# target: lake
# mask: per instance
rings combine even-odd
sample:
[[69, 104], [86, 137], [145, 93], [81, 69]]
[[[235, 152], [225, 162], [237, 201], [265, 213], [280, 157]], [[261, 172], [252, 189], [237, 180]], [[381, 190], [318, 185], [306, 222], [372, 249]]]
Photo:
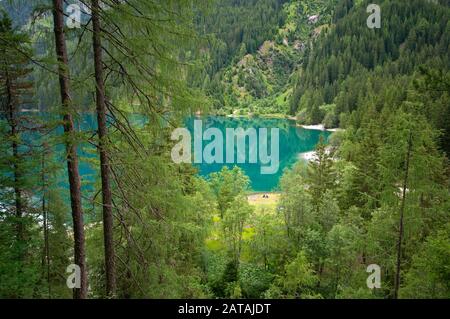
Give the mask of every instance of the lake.
[[[297, 161], [302, 160], [302, 154], [313, 151], [319, 140], [322, 134], [327, 140], [331, 133], [326, 131], [314, 130], [305, 129], [296, 125], [295, 121], [286, 119], [248, 118], [236, 118], [212, 116], [197, 118], [193, 117], [188, 119], [187, 123], [187, 127], [193, 137], [194, 135], [194, 121], [200, 118], [203, 122], [203, 130], [210, 128], [216, 128], [220, 130], [223, 136], [226, 136], [226, 129], [230, 128], [234, 129], [239, 128], [247, 129], [252, 127], [258, 131], [261, 128], [267, 128], [269, 133], [269, 141], [271, 128], [279, 128], [279, 169], [275, 174], [269, 175], [265, 175], [261, 173], [261, 169], [262, 163], [258, 162], [253, 164], [248, 163], [248, 161], [244, 164], [194, 164], [199, 170], [200, 175], [206, 177], [210, 174], [221, 170], [224, 165], [229, 167], [238, 166], [249, 176], [252, 190], [256, 192], [268, 192], [278, 190], [279, 181], [285, 169], [293, 166]], [[210, 142], [204, 142], [204, 146]], [[235, 153], [237, 151], [235, 145]]]
[[[192, 136], [194, 136], [194, 121], [200, 119], [203, 121], [203, 129], [216, 128], [220, 130], [225, 137], [227, 128], [241, 128], [245, 129], [252, 128], [258, 130], [261, 128], [267, 128], [269, 133], [268, 137], [270, 141], [270, 132], [272, 128], [279, 128], [279, 168], [276, 174], [268, 175], [261, 174], [261, 163], [249, 164], [251, 163], [240, 164], [194, 164], [198, 169], [200, 175], [206, 177], [211, 173], [220, 171], [224, 165], [229, 167], [238, 166], [249, 176], [252, 190], [256, 192], [264, 192], [277, 191], [280, 178], [286, 168], [292, 167], [297, 161], [302, 160], [302, 154], [313, 151], [318, 142], [322, 134], [327, 140], [331, 133], [326, 131], [305, 129], [296, 125], [295, 121], [286, 119], [250, 118], [241, 117], [236, 118], [213, 116], [200, 117], [202, 118], [192, 117], [186, 120], [186, 128], [190, 131]], [[91, 158], [96, 157], [94, 149], [89, 145], [84, 145], [80, 150], [80, 172], [83, 178], [83, 187], [84, 191], [92, 191], [94, 186], [95, 177], [98, 173], [90, 165]], [[79, 130], [87, 132], [96, 130], [97, 125], [96, 118], [93, 114], [83, 114], [82, 121], [78, 121], [77, 126]], [[67, 181], [65, 176], [61, 176], [61, 186], [67, 189]], [[57, 148], [57, 152], [63, 154], [64, 152], [64, 146], [60, 143]], [[62, 134], [62, 128], [60, 127], [54, 132], [58, 135]], [[134, 118], [133, 121], [141, 121], [142, 119]], [[205, 141], [204, 146], [209, 143]]]

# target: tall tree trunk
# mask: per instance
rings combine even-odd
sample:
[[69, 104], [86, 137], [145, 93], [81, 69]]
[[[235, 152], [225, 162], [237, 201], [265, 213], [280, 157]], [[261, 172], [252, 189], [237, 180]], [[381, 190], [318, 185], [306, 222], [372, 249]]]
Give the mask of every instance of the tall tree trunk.
[[410, 161], [412, 146], [412, 133], [410, 133], [408, 142], [408, 146], [406, 158], [405, 173], [403, 184], [403, 190], [401, 206], [400, 212], [399, 231], [397, 246], [397, 252], [396, 271], [395, 282], [394, 295], [394, 299], [398, 299], [398, 295], [400, 284], [401, 259], [402, 255], [401, 256], [403, 238], [404, 228], [404, 214], [406, 199], [407, 188], [409, 173]]
[[94, 59], [96, 87], [96, 103], [98, 126], [99, 146], [101, 170], [103, 210], [104, 245], [105, 255], [106, 283], [107, 296], [114, 297], [116, 288], [115, 253], [114, 249], [113, 230], [112, 196], [110, 178], [110, 166], [107, 149], [106, 149], [108, 134], [107, 128], [105, 90], [103, 75], [103, 59], [102, 54], [101, 31], [100, 11], [99, 0], [92, 0], [93, 43]]
[[11, 145], [13, 156], [14, 163], [13, 164], [14, 186], [14, 196], [16, 212], [17, 223], [16, 230], [16, 236], [18, 241], [23, 241], [23, 228], [22, 217], [23, 213], [22, 200], [22, 191], [20, 187], [19, 157], [19, 146], [17, 142], [17, 132], [16, 107], [14, 103], [13, 84], [7, 67], [5, 64], [6, 86], [6, 103], [8, 106], [8, 123], [11, 128], [10, 136], [11, 138]]
[[83, 216], [81, 197], [81, 185], [76, 144], [73, 139], [74, 137], [74, 124], [71, 112], [72, 103], [70, 93], [69, 69], [67, 51], [65, 39], [64, 28], [63, 0], [53, 0], [53, 13], [54, 23], [55, 43], [57, 58], [59, 64], [58, 69], [61, 96], [64, 114], [63, 118], [64, 124], [64, 131], [67, 136], [66, 144], [67, 162], [69, 181], [73, 224], [74, 242], [74, 254], [75, 264], [79, 266], [81, 271], [81, 275], [80, 280], [81, 284], [80, 288], [75, 288], [74, 293], [74, 298], [79, 299], [83, 299], [87, 298], [87, 290], [88, 286], [87, 279], [87, 272], [85, 258], [85, 242]]
[[17, 221], [16, 231], [16, 235], [18, 242], [22, 242], [24, 238], [23, 237], [23, 223], [22, 218], [23, 214], [22, 191], [20, 187], [19, 154], [17, 138], [17, 133], [16, 107], [14, 104], [13, 89], [13, 85], [8, 71], [6, 67], [6, 87], [8, 111], [8, 121], [11, 129], [10, 131], [10, 135], [12, 142], [12, 150], [14, 163], [13, 164], [14, 185], [15, 201], [15, 209]]

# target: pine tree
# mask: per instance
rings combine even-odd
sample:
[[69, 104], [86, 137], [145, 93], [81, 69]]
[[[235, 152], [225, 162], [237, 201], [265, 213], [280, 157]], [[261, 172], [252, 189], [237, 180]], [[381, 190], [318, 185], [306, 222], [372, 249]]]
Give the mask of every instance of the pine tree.
[[113, 209], [110, 170], [110, 160], [107, 148], [108, 132], [106, 116], [106, 96], [103, 73], [104, 73], [102, 45], [101, 24], [101, 14], [99, 0], [92, 0], [93, 45], [94, 55], [94, 61], [96, 93], [96, 100], [98, 124], [98, 131], [102, 188], [103, 212], [103, 220], [105, 255], [106, 285], [107, 295], [111, 297], [115, 296], [116, 285], [115, 252], [113, 234], [113, 216], [112, 207]]
[[30, 80], [30, 60], [31, 52], [27, 35], [13, 28], [11, 20], [4, 11], [0, 11], [0, 141], [0, 150], [1, 154], [0, 163], [0, 221], [1, 227], [0, 231], [2, 256], [0, 273], [4, 274], [0, 280], [5, 288], [9, 287], [9, 292], [2, 289], [0, 293], [3, 297], [26, 298], [31, 296], [29, 291], [33, 288], [35, 276], [28, 276], [30, 271], [37, 271], [33, 246], [37, 243], [32, 230], [34, 214], [33, 208], [30, 202], [34, 181], [32, 177], [35, 170], [38, 170], [34, 162], [36, 150], [26, 142], [25, 137], [33, 128], [26, 125], [32, 122], [31, 118], [22, 113], [22, 108], [29, 102], [32, 91], [33, 84]]
[[334, 185], [333, 159], [333, 155], [331, 149], [327, 148], [323, 135], [321, 135], [316, 150], [315, 158], [309, 164], [307, 177], [308, 191], [311, 195], [312, 199], [312, 204], [315, 210], [319, 211], [322, 199], [326, 191], [332, 189]]
[[72, 114], [74, 113], [70, 91], [70, 79], [67, 50], [64, 29], [64, 12], [62, 0], [53, 0], [53, 17], [54, 23], [55, 45], [58, 63], [58, 70], [62, 108], [64, 126], [64, 130], [66, 137], [66, 151], [71, 203], [73, 223], [74, 239], [75, 243], [74, 248], [75, 264], [80, 267], [80, 277], [81, 288], [74, 288], [74, 297], [78, 299], [83, 299], [87, 298], [88, 288], [87, 267], [86, 263], [83, 212], [81, 196], [81, 181], [79, 167], [74, 123]]
[[0, 87], [2, 96], [1, 111], [1, 118], [6, 120], [9, 129], [9, 133], [6, 139], [11, 143], [10, 147], [11, 151], [11, 162], [13, 177], [13, 186], [15, 199], [16, 231], [17, 240], [20, 242], [24, 240], [24, 234], [22, 217], [24, 213], [25, 203], [23, 185], [25, 180], [24, 173], [24, 156], [20, 150], [20, 146], [23, 130], [20, 116], [21, 108], [26, 102], [26, 98], [31, 95], [32, 84], [28, 79], [32, 70], [29, 68], [30, 60], [25, 54], [20, 54], [20, 51], [29, 52], [29, 49], [25, 46], [28, 41], [28, 37], [24, 34], [13, 30], [12, 22], [4, 12], [0, 23], [0, 39], [1, 37], [0, 50], [1, 55], [0, 62]]

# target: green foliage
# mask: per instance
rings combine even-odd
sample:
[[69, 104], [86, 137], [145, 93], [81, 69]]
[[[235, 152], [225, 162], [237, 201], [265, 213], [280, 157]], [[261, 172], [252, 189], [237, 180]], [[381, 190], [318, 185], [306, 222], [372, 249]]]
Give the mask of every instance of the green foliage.
[[321, 136], [318, 144], [316, 147], [316, 152], [315, 157], [308, 167], [308, 173], [306, 181], [308, 185], [308, 191], [311, 195], [312, 199], [313, 207], [318, 212], [321, 200], [327, 190], [332, 190], [335, 182], [334, 179], [334, 174], [332, 166], [334, 161], [332, 159], [333, 155], [330, 149], [327, 149], [323, 136]]
[[314, 288], [318, 282], [318, 278], [314, 273], [312, 265], [308, 261], [304, 252], [299, 252], [295, 259], [293, 260], [285, 266], [285, 274], [277, 279], [275, 285], [268, 290], [266, 297], [273, 298], [317, 299], [321, 296], [314, 293]]
[[[326, 29], [331, 20], [331, 12], [335, 1], [309, 0], [305, 2], [264, 0], [265, 1], [221, 1], [213, 6], [207, 18], [198, 18], [199, 30], [212, 30], [213, 34], [209, 36], [202, 59], [204, 71], [192, 76], [194, 85], [203, 87], [208, 95], [212, 97], [215, 110], [230, 109], [243, 109], [245, 113], [284, 114], [288, 113], [288, 102], [292, 86], [295, 82], [292, 76], [296, 67], [308, 53], [307, 49], [315, 38], [314, 34], [319, 33]], [[308, 23], [308, 16], [321, 15], [317, 25]], [[240, 15], [247, 15], [243, 19]], [[208, 82], [206, 78], [213, 78]]]
[[219, 173], [215, 173], [211, 174], [210, 179], [211, 187], [216, 197], [218, 205], [218, 208], [222, 217], [224, 216], [225, 212], [229, 209], [231, 204], [238, 195], [244, 195], [249, 187], [249, 180], [237, 166], [230, 170], [226, 165]]
[[[405, 194], [400, 281], [400, 298], [450, 298], [449, 170], [448, 160], [449, 144], [449, 7], [442, 1], [380, 1], [384, 19], [380, 31], [366, 28], [366, 1], [286, 0], [242, 1], [226, 0], [215, 3], [207, 10], [193, 1], [134, 1], [116, 3], [100, 14], [104, 25], [102, 34], [110, 126], [107, 149], [111, 164], [117, 275], [117, 298], [385, 298], [393, 297], [402, 199]], [[59, 145], [66, 138], [61, 136], [56, 86], [53, 40], [49, 36], [52, 24], [48, 16], [24, 27], [28, 34], [16, 30], [5, 15], [0, 22], [0, 64], [1, 113], [0, 126], [0, 298], [70, 298], [72, 293], [66, 286], [66, 268], [72, 261], [72, 236], [68, 219], [68, 192], [62, 181], [67, 173], [61, 165], [66, 156]], [[325, 141], [322, 137], [309, 164], [301, 161], [285, 172], [280, 182], [279, 203], [270, 205], [248, 204], [249, 179], [239, 167], [225, 168], [203, 180], [192, 165], [175, 165], [170, 158], [172, 128], [180, 125], [186, 116], [209, 102], [201, 92], [210, 97], [218, 113], [239, 115], [296, 114], [299, 123], [346, 128]], [[105, 263], [96, 149], [85, 146], [99, 142], [90, 129], [77, 135], [83, 160], [92, 167], [91, 180], [82, 179], [90, 290], [89, 297], [105, 298]], [[67, 31], [73, 99], [80, 111], [93, 111], [93, 68], [88, 24], [87, 29]], [[381, 289], [367, 289], [367, 268], [371, 263], [381, 266]], [[56, 113], [42, 117], [19, 112], [28, 106]], [[409, 171], [404, 195], [403, 188], [410, 135]], [[37, 80], [35, 101], [29, 100], [32, 79]], [[30, 36], [40, 55], [34, 57], [27, 43]], [[30, 11], [28, 6], [18, 17], [22, 26]], [[320, 14], [318, 24], [308, 23], [308, 16]], [[83, 117], [74, 114], [81, 127]]]
[[263, 267], [259, 265], [249, 264], [242, 264], [241, 267], [239, 279], [240, 285], [242, 288], [242, 297], [249, 299], [259, 299], [264, 297], [264, 292], [269, 288], [271, 284], [273, 279], [273, 275]]
[[422, 245], [418, 253], [413, 258], [411, 268], [405, 276], [405, 285], [401, 291], [401, 296], [405, 298], [441, 298], [448, 299], [450, 295], [450, 288], [449, 284], [450, 274], [449, 268], [450, 262], [449, 258], [450, 254], [450, 242], [449, 229], [448, 225], [444, 229], [429, 237]]
[[[362, 100], [374, 99], [374, 95], [380, 95], [380, 88], [389, 82], [391, 87], [397, 87], [397, 92], [392, 92], [390, 99], [396, 95], [401, 98], [405, 93], [405, 88], [399, 82], [412, 77], [422, 64], [429, 68], [443, 69], [448, 73], [448, 57], [449, 8], [444, 4], [419, 1], [396, 2], [384, 1], [380, 3], [383, 14], [383, 22], [380, 30], [372, 30], [366, 27], [366, 8], [370, 1], [364, 1], [359, 5], [354, 5], [354, 1], [341, 1], [336, 10], [333, 20], [335, 24], [328, 33], [316, 42], [314, 48], [304, 61], [296, 76], [297, 80], [290, 103], [292, 114], [296, 114], [305, 109], [313, 124], [321, 123], [324, 116], [317, 111], [322, 104], [336, 103], [335, 118], [339, 119], [342, 113], [350, 113], [361, 108]], [[387, 104], [386, 95], [378, 100]], [[329, 125], [331, 114], [325, 124]]]
[[45, 296], [45, 291], [42, 291], [42, 286], [40, 285], [41, 277], [43, 271], [41, 263], [41, 240], [38, 228], [34, 226], [36, 223], [36, 216], [27, 216], [27, 218], [22, 218], [21, 222], [23, 226], [27, 231], [24, 237], [26, 241], [18, 241], [16, 238], [16, 228], [17, 220], [2, 212], [0, 215], [0, 279], [0, 294], [1, 298], [37, 298]]

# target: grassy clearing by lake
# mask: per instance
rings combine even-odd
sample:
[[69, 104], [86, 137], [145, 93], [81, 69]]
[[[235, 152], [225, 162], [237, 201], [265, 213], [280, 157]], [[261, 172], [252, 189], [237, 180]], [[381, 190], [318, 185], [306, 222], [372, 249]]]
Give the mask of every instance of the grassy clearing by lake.
[[[248, 200], [249, 204], [256, 207], [263, 206], [267, 207], [268, 206], [272, 206], [275, 208], [279, 201], [280, 197], [281, 194], [279, 193], [267, 192], [269, 193], [258, 193], [252, 194], [248, 196]], [[268, 198], [263, 198], [264, 194], [268, 196]]]

